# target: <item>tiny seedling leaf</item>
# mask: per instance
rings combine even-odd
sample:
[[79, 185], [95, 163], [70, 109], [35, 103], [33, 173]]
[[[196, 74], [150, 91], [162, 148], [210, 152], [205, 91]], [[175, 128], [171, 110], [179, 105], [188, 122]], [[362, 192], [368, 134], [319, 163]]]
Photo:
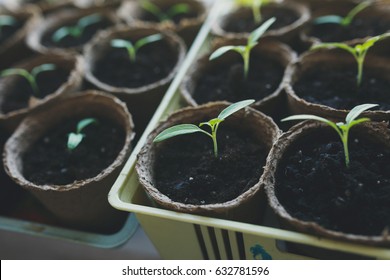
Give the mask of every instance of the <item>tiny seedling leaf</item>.
[[341, 24], [342, 20], [343, 22], [343, 17], [336, 15], [328, 15], [326, 16], [322, 16], [315, 19], [314, 19], [313, 23], [316, 24]]
[[93, 14], [88, 16], [87, 16], [80, 19], [77, 24], [78, 27], [83, 29], [102, 20], [102, 16], [98, 14]]
[[6, 26], [11, 26], [15, 25], [17, 21], [16, 20], [14, 17], [6, 15], [0, 15], [0, 29], [1, 31], [1, 27]]
[[251, 33], [248, 38], [248, 45], [252, 46], [257, 44], [257, 42], [260, 38], [268, 29], [276, 20], [276, 18], [274, 17], [272, 17], [265, 22], [259, 27], [252, 32]]
[[77, 133], [81, 133], [82, 130], [86, 127], [92, 124], [96, 124], [98, 123], [97, 119], [93, 118], [88, 118], [84, 119], [79, 122], [78, 121], [77, 128]]
[[55, 70], [56, 69], [56, 65], [54, 64], [43, 64], [38, 66], [37, 66], [32, 69], [31, 71], [31, 75], [35, 78], [37, 78], [37, 75], [42, 72]]
[[250, 100], [246, 100], [242, 101], [232, 104], [226, 108], [219, 114], [218, 119], [223, 120], [225, 119], [236, 112], [246, 107], [255, 102], [255, 100], [251, 99]]
[[351, 123], [363, 112], [374, 107], [378, 106], [378, 104], [363, 104], [355, 107], [347, 114], [346, 119], [345, 118], [347, 124]]
[[178, 4], [174, 5], [171, 7], [169, 9], [166, 13], [166, 16], [171, 19], [175, 16], [180, 14], [184, 14], [189, 12], [190, 10], [190, 8], [188, 4], [180, 3], [182, 4]]
[[176, 125], [169, 128], [163, 131], [159, 134], [157, 135], [153, 141], [154, 142], [159, 142], [179, 135], [189, 134], [193, 133], [200, 132], [204, 133], [205, 131], [201, 129], [197, 126], [192, 124], [182, 124], [180, 125]]
[[[227, 52], [231, 50], [238, 50], [237, 46], [225, 46], [221, 47], [216, 50], [210, 55], [209, 60], [212, 60], [217, 58], [221, 56]], [[240, 51], [241, 53], [241, 48]]]
[[135, 43], [135, 49], [137, 50], [146, 45], [160, 40], [164, 37], [160, 34], [154, 34], [140, 39]]
[[129, 41], [128, 41], [121, 39], [112, 39], [110, 43], [112, 47], [121, 48], [129, 48], [133, 47], [133, 44]]
[[83, 134], [78, 134], [71, 132], [68, 136], [67, 148], [70, 150], [74, 150], [81, 142], [83, 140], [84, 136]]

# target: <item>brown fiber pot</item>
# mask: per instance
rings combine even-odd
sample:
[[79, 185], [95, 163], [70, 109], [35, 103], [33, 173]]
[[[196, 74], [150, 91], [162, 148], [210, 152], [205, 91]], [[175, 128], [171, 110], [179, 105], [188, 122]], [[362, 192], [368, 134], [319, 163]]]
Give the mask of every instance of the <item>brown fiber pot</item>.
[[108, 10], [104, 7], [95, 7], [86, 9], [78, 10], [77, 9], [60, 11], [52, 14], [44, 19], [43, 18], [33, 26], [33, 29], [27, 37], [27, 43], [30, 48], [36, 52], [44, 54], [50, 52], [54, 52], [62, 54], [65, 53], [70, 53], [77, 54], [81, 52], [84, 45], [77, 46], [68, 48], [52, 47], [45, 46], [42, 42], [42, 39], [46, 34], [56, 30], [64, 26], [72, 25], [76, 22], [81, 18], [97, 13], [99, 14], [111, 24], [112, 26], [118, 24], [118, 19], [112, 11]]
[[[222, 46], [229, 45], [246, 45], [246, 39], [218, 39], [214, 44], [212, 51], [204, 55], [195, 62], [183, 80], [180, 89], [182, 95], [186, 103], [191, 106], [196, 106], [198, 105], [197, 101], [193, 98], [193, 94], [197, 85], [198, 81], [203, 75], [207, 75], [209, 71], [221, 65], [228, 67], [237, 61], [237, 54], [230, 52], [212, 61], [209, 60], [209, 57], [213, 51]], [[285, 68], [297, 58], [296, 53], [293, 51], [286, 45], [277, 41], [265, 39], [260, 41], [260, 43], [252, 49], [252, 53], [264, 54], [268, 57], [274, 58], [279, 64]], [[267, 114], [273, 115], [275, 111], [280, 110], [280, 106], [279, 106], [284, 98], [284, 93], [283, 91], [284, 83], [282, 79], [277, 89], [273, 93], [266, 97], [255, 102], [252, 107]]]
[[[63, 98], [56, 98], [49, 101], [38, 111], [28, 116], [20, 125], [5, 145], [3, 159], [6, 172], [16, 183], [31, 193], [51, 212], [61, 221], [70, 225], [91, 230], [106, 230], [124, 221], [122, 213], [113, 209], [109, 204], [107, 198], [108, 193], [131, 151], [131, 141], [134, 136], [132, 118], [124, 104], [110, 95], [95, 91], [87, 91]], [[106, 118], [119, 124], [126, 132], [125, 144], [113, 163], [95, 177], [82, 180], [66, 185], [37, 185], [27, 180], [23, 174], [23, 156], [33, 145], [40, 138], [51, 128], [65, 119], [72, 117], [84, 118], [91, 115]]]
[[[297, 231], [312, 234], [321, 237], [325, 237], [350, 242], [379, 246], [390, 246], [390, 238], [388, 234], [383, 233], [383, 235], [373, 236], [369, 236], [345, 233], [328, 229], [313, 221], [303, 221], [290, 215], [278, 199], [275, 187], [278, 179], [276, 175], [279, 165], [284, 156], [294, 144], [305, 137], [312, 135], [324, 135], [327, 133], [336, 133], [325, 124], [317, 122], [304, 122], [295, 126], [286, 133], [282, 134], [280, 138], [275, 142], [268, 157], [266, 167], [264, 173], [264, 186], [271, 207], [277, 215], [283, 227]], [[378, 123], [372, 122], [357, 126], [353, 129], [353, 133], [374, 141], [387, 149], [390, 148], [390, 134], [387, 123]], [[324, 253], [319, 251], [314, 253]]]
[[[67, 81], [59, 87], [56, 91], [42, 99], [38, 99], [34, 97], [30, 97], [27, 107], [5, 113], [0, 109], [0, 126], [13, 130], [26, 115], [46, 102], [54, 97], [72, 93], [80, 89], [82, 85], [82, 78], [84, 70], [84, 63], [80, 56], [54, 54], [38, 55], [26, 61], [22, 64], [18, 65], [14, 67], [25, 69], [31, 71], [33, 68], [42, 64], [51, 63], [57, 65], [58, 68], [64, 69], [70, 71]], [[1, 108], [10, 89], [18, 85], [21, 78], [22, 77], [13, 75], [5, 77], [0, 80], [0, 108]]]
[[[155, 160], [156, 150], [156, 145], [151, 141], [163, 130], [174, 125], [182, 123], [199, 123], [217, 116], [221, 111], [230, 104], [226, 102], [215, 102], [196, 107], [189, 107], [178, 111], [169, 116], [167, 120], [160, 123], [156, 129], [149, 135], [146, 143], [138, 155], [138, 161], [136, 167], [140, 182], [144, 189], [151, 199], [161, 207], [167, 209], [180, 212], [203, 215], [207, 216], [234, 220], [243, 222], [258, 223], [262, 215], [265, 205], [263, 191], [261, 187], [263, 178], [259, 178], [259, 182], [233, 200], [217, 204], [197, 205], [187, 204], [176, 202], [160, 192], [155, 186], [154, 172], [153, 168]], [[250, 108], [245, 108], [230, 116], [222, 125], [228, 124], [232, 127], [238, 127], [242, 130], [252, 134], [261, 143], [269, 149], [277, 138], [280, 132], [276, 125], [270, 118], [259, 112]]]
[[136, 22], [140, 21], [153, 27], [159, 28], [163, 30], [170, 30], [178, 34], [186, 43], [189, 47], [197, 34], [207, 15], [207, 10], [204, 3], [198, 0], [183, 0], [179, 1], [175, 0], [151, 0], [152, 3], [161, 8], [169, 7], [177, 3], [186, 4], [190, 7], [190, 10], [195, 12], [197, 16], [193, 18], [185, 18], [176, 23], [170, 21], [158, 22], [146, 21], [142, 19], [145, 14], [144, 10], [139, 3], [142, 1], [125, 1], [119, 9], [117, 15], [129, 25], [132, 26]]
[[[185, 57], [186, 49], [184, 42], [178, 36], [173, 33], [159, 29], [138, 25], [133, 27], [121, 26], [100, 32], [84, 49], [84, 56], [86, 63], [86, 67], [85, 76], [88, 81], [96, 87], [112, 94], [116, 96], [126, 103], [133, 116], [137, 129], [145, 127], [161, 100], [170, 83], [173, 79]], [[99, 58], [104, 57], [105, 53], [111, 48], [110, 43], [111, 39], [138, 39], [150, 35], [160, 33], [164, 35], [164, 40], [166, 40], [177, 55], [177, 60], [176, 64], [168, 75], [164, 78], [153, 83], [143, 86], [135, 88], [126, 88], [113, 86], [99, 80], [93, 73], [96, 62]]]
[[[286, 71], [285, 80], [285, 90], [287, 93], [287, 102], [291, 114], [312, 114], [336, 120], [343, 120], [349, 111], [349, 110], [336, 109], [323, 105], [309, 102], [299, 97], [299, 92], [295, 92], [294, 85], [304, 73], [308, 73], [313, 69], [322, 65], [331, 65], [336, 69], [339, 67], [350, 67], [353, 69], [357, 68], [354, 58], [349, 54], [343, 51], [335, 50], [329, 50], [325, 49], [319, 51], [303, 53], [295, 63], [289, 65]], [[386, 58], [368, 55], [366, 58], [364, 66], [364, 72], [368, 69], [375, 69], [377, 74], [387, 79], [390, 79], [390, 66], [389, 62]], [[390, 115], [389, 111], [370, 111], [363, 114], [373, 120], [390, 120]]]
[[[277, 29], [272, 30], [268, 30], [264, 35], [264, 37], [270, 37], [275, 38], [284, 42], [292, 43], [298, 35], [300, 31], [310, 19], [310, 12], [306, 5], [294, 2], [283, 2], [281, 3], [271, 3], [264, 6], [261, 10], [272, 10], [281, 8], [290, 10], [298, 15], [298, 19], [290, 25]], [[226, 31], [226, 27], [227, 23], [234, 21], [241, 18], [249, 18], [253, 17], [251, 8], [238, 8], [233, 5], [226, 9], [226, 10], [222, 16], [216, 21], [212, 27], [212, 31], [214, 35], [225, 38], [247, 38], [249, 35], [249, 33], [235, 33]]]
[[52, 3], [48, 3], [50, 2], [46, 0], [36, 1], [34, 3], [23, 0], [3, 0], [6, 7], [8, 7], [13, 10], [18, 10], [23, 9], [27, 7], [32, 7], [37, 8], [45, 15], [58, 10], [65, 8], [69, 8], [73, 7], [72, 4], [73, 0], [60, 0], [52, 1]]
[[26, 45], [25, 40], [27, 35], [31, 32], [31, 28], [40, 18], [39, 10], [33, 7], [29, 7], [18, 11], [13, 11], [2, 9], [0, 6], [0, 15], [8, 15], [16, 18], [16, 19], [24, 22], [21, 28], [13, 34], [13, 35], [0, 45], [0, 70], [4, 69], [15, 63], [15, 61], [19, 61], [26, 58], [33, 54]]

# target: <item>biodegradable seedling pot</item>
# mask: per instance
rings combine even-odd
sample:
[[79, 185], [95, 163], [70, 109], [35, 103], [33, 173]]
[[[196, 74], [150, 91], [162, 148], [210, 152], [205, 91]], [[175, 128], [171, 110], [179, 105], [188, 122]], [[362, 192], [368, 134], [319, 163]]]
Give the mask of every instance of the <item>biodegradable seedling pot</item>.
[[[296, 59], [296, 54], [285, 44], [275, 41], [274, 40], [260, 40], [259, 44], [252, 49], [249, 73], [247, 80], [243, 79], [243, 64], [241, 56], [238, 53], [232, 52], [227, 53], [211, 61], [208, 59], [213, 51], [206, 54], [197, 60], [184, 79], [181, 85], [181, 92], [187, 104], [194, 106], [212, 101], [223, 101], [236, 102], [248, 98], [254, 98], [256, 102], [253, 107], [267, 114], [272, 114], [279, 110], [278, 105], [283, 97], [283, 80], [284, 72], [288, 64]], [[246, 39], [219, 39], [214, 45], [213, 50], [217, 49], [222, 46], [231, 45], [246, 45]]]
[[158, 7], [165, 12], [174, 5], [179, 4], [187, 4], [189, 8], [189, 13], [179, 14], [173, 17], [173, 20], [166, 20], [162, 21], [157, 17], [144, 9], [141, 4], [142, 1], [124, 1], [118, 12], [118, 16], [131, 26], [136, 22], [140, 21], [153, 27], [159, 28], [163, 30], [171, 30], [180, 36], [186, 42], [187, 46], [190, 46], [198, 32], [205, 19], [207, 14], [207, 10], [204, 3], [202, 1], [194, 0], [151, 0], [150, 2]]
[[[86, 79], [92, 84], [98, 88], [111, 93], [125, 101], [134, 118], [137, 129], [144, 128], [160, 102], [162, 97], [179, 68], [184, 58], [186, 49], [183, 41], [174, 33], [163, 31], [159, 29], [142, 26], [131, 27], [121, 26], [99, 33], [86, 47], [84, 51], [84, 56], [86, 63]], [[114, 39], [118, 39], [131, 40], [133, 43], [140, 39], [157, 33], [162, 34], [163, 39], [140, 48], [137, 54], [137, 58], [136, 63], [131, 63], [129, 57], [127, 50], [124, 48], [113, 48], [110, 42]]]
[[6, 26], [2, 28], [0, 39], [0, 70], [8, 67], [16, 61], [19, 61], [31, 55], [32, 53], [27, 47], [25, 43], [25, 39], [27, 35], [31, 30], [31, 26], [33, 26], [40, 18], [38, 10], [33, 7], [26, 8], [18, 11], [11, 11], [0, 8], [0, 16], [10, 16], [16, 19], [16, 23], [11, 26]]
[[333, 24], [329, 23], [325, 24], [314, 24], [313, 22], [317, 17], [329, 15], [333, 15], [346, 16], [358, 3], [351, 1], [348, 1], [338, 4], [328, 2], [325, 4], [318, 4], [319, 8], [313, 13], [312, 20], [301, 33], [300, 37], [303, 42], [309, 45], [317, 44], [323, 42], [345, 42], [352, 45], [363, 40], [365, 37], [371, 37], [385, 33], [390, 30], [390, 5], [383, 2], [374, 3], [369, 6], [356, 15], [349, 26], [342, 26], [338, 24]]
[[281, 220], [284, 225], [291, 229], [324, 237], [365, 244], [385, 246], [390, 246], [389, 229], [389, 207], [390, 203], [389, 166], [390, 155], [389, 151], [390, 135], [387, 123], [367, 123], [354, 127], [351, 131], [349, 146], [351, 160], [349, 169], [345, 166], [343, 148], [340, 138], [334, 130], [325, 124], [314, 122], [305, 122], [296, 126], [286, 133], [282, 135], [274, 145], [269, 155], [264, 173], [264, 182], [270, 205]]
[[45, 102], [52, 98], [76, 91], [80, 89], [82, 84], [82, 78], [84, 70], [84, 63], [80, 56], [53, 54], [46, 54], [37, 56], [24, 62], [23, 64], [14, 66], [13, 68], [21, 68], [30, 71], [35, 67], [44, 64], [53, 64], [57, 67], [52, 71], [43, 72], [37, 75], [37, 84], [40, 91], [40, 96], [35, 95], [30, 85], [25, 78], [19, 75], [6, 76], [0, 79], [0, 126], [4, 127], [10, 130], [14, 129], [21, 120], [30, 112]]
[[324, 49], [318, 51], [305, 53], [294, 63], [290, 65], [286, 71], [285, 89], [287, 93], [288, 106], [292, 114], [313, 114], [324, 117], [334, 119], [343, 119], [349, 110], [358, 104], [369, 103], [379, 104], [378, 110], [366, 112], [366, 115], [375, 120], [385, 120], [389, 119], [390, 100], [388, 93], [388, 89], [390, 85], [390, 68], [388, 58], [370, 55], [365, 58], [362, 84], [358, 88], [356, 80], [357, 66], [353, 56], [341, 50], [330, 50]]
[[52, 12], [60, 10], [66, 8], [70, 8], [75, 7], [72, 5], [74, 1], [70, 0], [58, 0], [54, 1], [40, 0], [3, 0], [5, 6], [13, 10], [18, 10], [23, 9], [27, 7], [31, 7], [38, 8], [42, 13], [46, 15]]
[[[108, 191], [118, 175], [131, 150], [131, 141], [134, 135], [132, 119], [125, 105], [117, 99], [109, 95], [93, 91], [89, 91], [62, 98], [56, 98], [49, 101], [37, 111], [27, 117], [17, 129], [5, 145], [3, 158], [6, 171], [16, 183], [36, 196], [41, 203], [59, 219], [64, 223], [84, 229], [93, 230], [108, 230], [122, 222], [124, 217], [121, 213], [111, 208], [107, 200]], [[74, 131], [77, 122], [69, 128], [74, 121], [91, 117], [96, 118], [99, 122], [82, 131], [86, 135], [84, 139], [76, 149], [71, 151], [66, 150], [67, 134]], [[93, 131], [107, 131], [98, 137], [91, 135]], [[109, 164], [105, 161], [107, 153], [114, 159]], [[101, 139], [108, 141], [99, 149]], [[58, 158], [49, 158], [55, 154], [59, 154]], [[94, 167], [106, 165], [100, 170]], [[119, 149], [111, 150], [112, 145]], [[83, 161], [90, 163], [82, 166]], [[79, 156], [79, 160], [75, 160], [74, 156]]]
[[235, 7], [229, 10], [215, 22], [212, 28], [212, 32], [216, 35], [225, 38], [247, 38], [251, 32], [271, 17], [276, 17], [276, 21], [264, 35], [266, 37], [272, 37], [282, 41], [292, 43], [299, 33], [301, 28], [306, 24], [310, 18], [310, 11], [306, 6], [295, 2], [283, 2], [281, 3], [270, 3], [261, 8], [262, 14], [262, 20], [259, 24], [255, 24], [251, 8], [239, 8]]
[[[61, 53], [72, 53], [76, 54], [80, 52], [86, 43], [88, 43], [96, 33], [100, 30], [106, 29], [118, 23], [118, 19], [113, 12], [102, 7], [95, 7], [93, 8], [78, 10], [66, 10], [55, 13], [40, 21], [34, 26], [32, 31], [27, 38], [27, 43], [30, 48], [37, 52], [42, 53], [54, 52]], [[95, 14], [99, 14], [102, 18], [101, 20], [86, 27], [84, 31], [80, 37], [66, 36], [58, 42], [53, 41], [52, 36], [58, 30], [63, 27], [72, 26], [76, 25], [79, 20], [83, 18]]]
[[[156, 144], [151, 141], [163, 130], [176, 124], [189, 123], [198, 124], [216, 117], [230, 103], [222, 102], [215, 102], [192, 108], [186, 108], [176, 112], [158, 126], [149, 136], [138, 157], [136, 168], [140, 182], [150, 198], [161, 207], [175, 211], [256, 223], [260, 221], [265, 204], [262, 203], [263, 195], [260, 185], [262, 181], [261, 174], [264, 161], [270, 147], [279, 135], [279, 130], [270, 118], [255, 110], [250, 108], [243, 109], [230, 116], [219, 126], [219, 142], [220, 152], [217, 159], [214, 155], [212, 141], [206, 136], [200, 133], [177, 137]], [[169, 190], [161, 191], [161, 187]], [[233, 143], [229, 148], [229, 143]], [[173, 194], [176, 198], [171, 198]], [[223, 199], [219, 195], [224, 195]]]

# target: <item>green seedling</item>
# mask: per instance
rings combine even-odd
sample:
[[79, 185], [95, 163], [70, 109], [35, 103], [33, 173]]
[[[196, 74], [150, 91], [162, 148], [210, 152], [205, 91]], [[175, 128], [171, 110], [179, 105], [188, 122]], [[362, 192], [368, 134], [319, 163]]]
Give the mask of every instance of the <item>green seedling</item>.
[[256, 24], [260, 24], [260, 23], [262, 19], [261, 8], [266, 5], [275, 2], [281, 2], [278, 0], [236, 0], [236, 4], [240, 5], [238, 6], [250, 7], [252, 11], [253, 17], [253, 19]]
[[33, 91], [35, 96], [39, 96], [40, 95], [40, 91], [36, 80], [38, 75], [43, 72], [55, 70], [56, 66], [53, 64], [43, 64], [33, 68], [30, 72], [24, 69], [18, 68], [12, 68], [4, 70], [0, 72], [0, 76], [3, 77], [13, 75], [18, 75], [24, 77], [29, 83]]
[[6, 15], [0, 15], [0, 36], [2, 33], [2, 29], [6, 26], [14, 26], [17, 22], [17, 21], [14, 17]]
[[[203, 133], [210, 137], [213, 142], [214, 152], [214, 156], [218, 158], [218, 153], [217, 132], [219, 125], [228, 117], [238, 111], [252, 104], [256, 100], [245, 100], [232, 104], [226, 108], [219, 114], [217, 118], [212, 119], [207, 122], [202, 122], [197, 126], [193, 124], [184, 124], [176, 125], [167, 129], [166, 129], [156, 136], [153, 142], [159, 142], [179, 135], [190, 134], [198, 132]], [[199, 127], [206, 126], [211, 128], [211, 133], [207, 132]]]
[[67, 145], [68, 150], [71, 151], [78, 147], [78, 146], [82, 141], [85, 137], [85, 134], [82, 133], [83, 129], [93, 124], [97, 124], [99, 122], [94, 118], [87, 118], [79, 121], [77, 125], [76, 132], [77, 133], [72, 132], [68, 134], [68, 138]]
[[314, 24], [325, 24], [329, 23], [336, 24], [346, 27], [350, 25], [357, 14], [359, 13], [371, 5], [371, 1], [366, 1], [361, 3], [356, 6], [344, 17], [343, 17], [336, 15], [331, 15], [323, 16], [319, 17], [314, 20]]
[[358, 124], [369, 121], [371, 120], [368, 118], [361, 118], [357, 119], [358, 116], [363, 112], [371, 108], [378, 106], [377, 104], [362, 104], [364, 105], [359, 105], [353, 108], [346, 116], [345, 123], [341, 122], [335, 123], [327, 119], [318, 116], [312, 115], [296, 115], [292, 116], [282, 119], [282, 121], [305, 120], [314, 120], [326, 123], [334, 129], [340, 137], [343, 145], [345, 158], [345, 164], [348, 169], [350, 165], [350, 161], [348, 143], [349, 132], [352, 127]]
[[136, 58], [138, 50], [144, 46], [157, 41], [162, 40], [163, 36], [160, 34], [155, 34], [140, 39], [133, 44], [131, 41], [127, 40], [119, 39], [115, 39], [111, 40], [111, 46], [115, 48], [126, 48], [129, 56], [130, 61], [134, 63], [136, 60]]
[[232, 50], [240, 54], [243, 59], [244, 65], [244, 78], [247, 79], [249, 71], [250, 54], [252, 49], [257, 45], [260, 38], [266, 31], [275, 21], [275, 16], [265, 22], [259, 27], [252, 32], [248, 37], [246, 46], [224, 46], [218, 49], [211, 54], [209, 58], [211, 60], [215, 59], [221, 56], [227, 52]]
[[72, 37], [77, 38], [81, 37], [87, 27], [91, 25], [101, 21], [103, 17], [98, 14], [93, 14], [82, 18], [78, 20], [77, 24], [73, 26], [65, 26], [60, 28], [55, 32], [53, 33], [52, 38], [53, 41], [58, 43], [59, 42], [64, 38], [68, 36]]
[[190, 10], [190, 6], [187, 4], [181, 3], [173, 5], [165, 12], [161, 10], [158, 6], [149, 1], [145, 0], [141, 2], [141, 6], [142, 8], [156, 17], [162, 22], [165, 21], [172, 20], [174, 16], [188, 13]]
[[370, 38], [363, 43], [362, 44], [358, 44], [352, 47], [344, 43], [321, 43], [312, 47], [311, 50], [316, 50], [322, 48], [339, 48], [344, 50], [352, 54], [356, 61], [357, 65], [357, 84], [358, 88], [361, 84], [363, 75], [363, 67], [366, 55], [369, 49], [377, 42], [385, 38], [390, 37], [390, 33], [386, 33], [381, 35]]

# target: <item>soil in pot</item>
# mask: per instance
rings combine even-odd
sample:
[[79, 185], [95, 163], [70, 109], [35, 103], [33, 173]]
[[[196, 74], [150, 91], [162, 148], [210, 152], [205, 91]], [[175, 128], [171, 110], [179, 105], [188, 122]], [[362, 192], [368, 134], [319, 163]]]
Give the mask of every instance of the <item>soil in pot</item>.
[[244, 79], [243, 63], [240, 61], [238, 55], [236, 62], [230, 65], [221, 64], [217, 67], [214, 67], [209, 71], [200, 77], [196, 84], [193, 97], [199, 105], [210, 101], [225, 100], [231, 102], [235, 102], [246, 99], [251, 99], [260, 100], [274, 92], [279, 86], [282, 80], [284, 73], [284, 67], [277, 61], [268, 57], [252, 52], [250, 60], [250, 65], [249, 74], [247, 80]]
[[293, 86], [295, 93], [300, 97], [312, 103], [325, 105], [337, 109], [351, 109], [357, 105], [367, 103], [375, 103], [379, 104], [378, 110], [390, 111], [390, 96], [387, 91], [390, 87], [390, 81], [381, 77], [378, 72], [371, 69], [364, 70], [362, 83], [358, 88], [356, 78], [356, 70], [351, 67], [335, 69], [333, 66], [321, 66], [306, 71], [303, 75]]
[[301, 220], [308, 221], [313, 221], [328, 229], [362, 235], [381, 235], [385, 230], [390, 228], [390, 152], [377, 143], [352, 132], [349, 143], [351, 160], [350, 167], [346, 168], [342, 144], [333, 130], [329, 129], [311, 136], [303, 137], [290, 148], [282, 159], [278, 167], [276, 175], [275, 192], [280, 202], [291, 215]]
[[[270, 18], [275, 17], [276, 21], [270, 26], [269, 30], [274, 30], [282, 28], [287, 26], [293, 23], [299, 19], [299, 15], [290, 9], [279, 7], [268, 7], [266, 6], [261, 9], [262, 15], [262, 19], [260, 23], [255, 23], [253, 17], [254, 16], [246, 17], [236, 17], [232, 14], [231, 18], [235, 20], [229, 20], [226, 24], [223, 29], [228, 32], [237, 33], [250, 33]], [[248, 15], [252, 15], [252, 13], [248, 13]]]
[[9, 26], [7, 25], [1, 27], [0, 38], [0, 45], [7, 41], [10, 38], [21, 28], [22, 28], [26, 21], [19, 19], [14, 18], [16, 19], [16, 23], [12, 25]]
[[177, 63], [177, 54], [168, 43], [163, 40], [142, 47], [137, 53], [137, 57], [135, 62], [131, 62], [126, 49], [110, 48], [103, 57], [98, 58], [95, 63], [93, 73], [96, 78], [102, 82], [116, 87], [125, 88], [136, 88], [151, 84], [168, 76]]
[[217, 158], [214, 156], [211, 139], [205, 135], [196, 134], [180, 136], [161, 143], [157, 151], [154, 169], [156, 181], [155, 187], [176, 202], [198, 205], [220, 203], [232, 200], [249, 189], [259, 181], [267, 154], [265, 147], [249, 136], [228, 126], [219, 127], [218, 136], [219, 154]]
[[70, 71], [62, 68], [58, 68], [51, 71], [46, 71], [39, 74], [36, 79], [39, 90], [39, 96], [36, 96], [28, 81], [22, 77], [15, 77], [19, 81], [14, 83], [14, 87], [4, 96], [4, 101], [1, 107], [1, 112], [6, 113], [20, 109], [28, 107], [30, 97], [34, 96], [37, 98], [41, 99], [55, 92], [60, 86], [68, 81], [70, 73]]
[[[186, 13], [176, 14], [178, 15], [173, 16], [170, 20], [176, 24], [178, 24], [184, 19], [190, 19], [195, 18], [199, 16], [195, 11], [191, 11], [191, 10]], [[145, 10], [143, 10], [143, 12], [141, 15], [140, 19], [141, 21], [152, 22], [160, 23], [161, 21], [157, 16]], [[172, 7], [170, 6], [166, 7], [159, 7], [163, 13], [166, 13]]]
[[[71, 48], [81, 46], [85, 44], [100, 30], [106, 29], [112, 25], [112, 22], [106, 18], [103, 17], [101, 21], [97, 22], [86, 27], [83, 32], [81, 36], [77, 37], [69, 36], [64, 37], [63, 39], [58, 42], [53, 41], [52, 38], [53, 34], [61, 27], [56, 28], [46, 33], [42, 38], [41, 43], [46, 47], [67, 48]], [[71, 22], [66, 26], [73, 26], [77, 24], [78, 19], [73, 22]]]
[[111, 164], [116, 159], [124, 144], [125, 132], [121, 127], [111, 121], [105, 119], [97, 118], [98, 124], [92, 124], [83, 129], [84, 138], [77, 148], [71, 151], [68, 150], [67, 145], [68, 134], [74, 131], [80, 119], [69, 119], [47, 132], [45, 136], [38, 140], [26, 154], [23, 159], [23, 171], [26, 179], [38, 185], [52, 184], [57, 185], [65, 185], [77, 181], [94, 177]]

